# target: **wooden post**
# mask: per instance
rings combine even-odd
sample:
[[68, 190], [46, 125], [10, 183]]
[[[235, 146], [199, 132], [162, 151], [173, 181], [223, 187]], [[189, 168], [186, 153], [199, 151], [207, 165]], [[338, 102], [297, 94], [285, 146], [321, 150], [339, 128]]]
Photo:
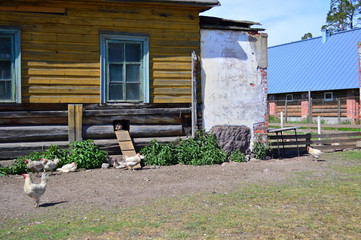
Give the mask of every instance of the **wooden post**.
[[283, 112], [280, 112], [280, 116], [281, 128], [285, 127], [284, 126], [284, 121]]
[[288, 107], [287, 98], [285, 101], [285, 121], [287, 124], [288, 114]]
[[[318, 115], [317, 120], [318, 134], [321, 134], [321, 117], [319, 116]], [[320, 138], [317, 140], [322, 140]]]
[[68, 139], [69, 143], [73, 141], [81, 141], [82, 139], [82, 119], [83, 105], [81, 104], [69, 104], [68, 107]]
[[308, 116], [308, 123], [312, 123], [312, 117], [313, 119], [312, 112], [312, 102], [311, 91], [308, 91], [308, 109], [309, 107]]
[[341, 103], [339, 98], [337, 98], [338, 108], [338, 124], [341, 124]]

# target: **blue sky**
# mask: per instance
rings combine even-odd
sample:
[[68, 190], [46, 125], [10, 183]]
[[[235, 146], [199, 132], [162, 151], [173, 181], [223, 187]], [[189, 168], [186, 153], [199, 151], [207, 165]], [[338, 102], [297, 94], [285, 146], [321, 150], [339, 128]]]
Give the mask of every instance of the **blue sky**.
[[329, 10], [330, 0], [220, 0], [221, 6], [213, 8], [201, 14], [202, 15], [212, 16], [235, 20], [247, 20], [261, 23], [263, 25], [257, 27], [266, 28], [265, 32], [269, 34], [268, 41], [268, 45], [272, 46], [300, 40], [305, 33], [311, 32], [314, 38], [315, 37], [321, 36], [321, 27], [325, 24], [327, 13]]

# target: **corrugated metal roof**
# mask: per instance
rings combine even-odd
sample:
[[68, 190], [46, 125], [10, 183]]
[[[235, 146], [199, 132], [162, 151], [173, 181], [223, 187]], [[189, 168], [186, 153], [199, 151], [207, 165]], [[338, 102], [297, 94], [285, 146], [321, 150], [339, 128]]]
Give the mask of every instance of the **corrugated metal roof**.
[[268, 94], [292, 92], [319, 91], [360, 88], [359, 75], [358, 44], [361, 40], [361, 28], [351, 30], [335, 33], [328, 37], [327, 41], [323, 44], [322, 37], [313, 38], [309, 39], [276, 46], [268, 48], [268, 58], [269, 62], [268, 69]]

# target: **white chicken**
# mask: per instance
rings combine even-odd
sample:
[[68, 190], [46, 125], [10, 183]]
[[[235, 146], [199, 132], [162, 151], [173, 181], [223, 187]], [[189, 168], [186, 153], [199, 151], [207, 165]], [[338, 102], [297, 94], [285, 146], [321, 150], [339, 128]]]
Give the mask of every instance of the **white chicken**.
[[25, 179], [24, 190], [25, 193], [32, 198], [35, 199], [36, 204], [35, 207], [38, 207], [39, 205], [40, 198], [44, 193], [46, 189], [48, 179], [48, 175], [44, 174], [42, 174], [41, 181], [40, 183], [33, 183], [31, 178], [29, 174], [22, 174], [23, 178]]
[[39, 160], [42, 161], [44, 166], [44, 172], [49, 171], [53, 171], [56, 169], [58, 162], [59, 164], [59, 159], [57, 158], [53, 159], [55, 160], [50, 160], [42, 158]]
[[67, 164], [63, 166], [62, 167], [57, 169], [57, 171], [65, 173], [71, 172], [75, 172], [77, 169], [77, 165], [74, 161], [73, 163]]
[[113, 158], [113, 167], [119, 169], [120, 168], [124, 168], [125, 167], [125, 163], [121, 162], [120, 162], [115, 158]]
[[315, 158], [316, 160], [316, 162], [322, 153], [323, 155], [323, 152], [321, 150], [313, 148], [309, 146], [307, 146], [307, 149], [308, 153], [312, 155], [314, 160]]
[[134, 167], [138, 164], [140, 164], [141, 160], [145, 158], [144, 156], [139, 153], [138, 153], [134, 156], [130, 157], [126, 157], [125, 160], [125, 165], [128, 169], [132, 169], [134, 172]]
[[26, 164], [28, 169], [34, 173], [38, 173], [43, 170], [44, 166], [43, 164], [47, 162], [46, 161], [42, 162], [43, 161], [33, 161], [29, 159], [25, 159]]

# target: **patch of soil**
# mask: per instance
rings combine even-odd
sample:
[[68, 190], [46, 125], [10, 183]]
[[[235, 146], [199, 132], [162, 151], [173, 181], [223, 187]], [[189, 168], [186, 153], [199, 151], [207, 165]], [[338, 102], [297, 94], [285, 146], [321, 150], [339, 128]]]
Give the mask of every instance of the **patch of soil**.
[[[72, 173], [55, 173], [50, 176], [46, 191], [40, 200], [40, 207], [36, 209], [34, 200], [27, 196], [23, 190], [24, 181], [21, 175], [0, 177], [0, 218], [4, 220], [11, 217], [50, 214], [57, 209], [77, 209], [85, 212], [96, 209], [108, 210], [117, 207], [126, 207], [142, 205], [163, 197], [179, 197], [183, 195], [198, 192], [221, 193], [229, 191], [236, 187], [249, 183], [263, 183], [282, 182], [293, 176], [296, 171], [314, 170], [316, 174], [322, 174], [327, 161], [321, 162], [312, 161], [311, 157], [307, 156], [280, 160], [274, 159], [266, 161], [258, 161], [242, 163], [225, 163], [221, 165], [207, 166], [195, 166], [179, 165], [155, 168], [147, 166], [140, 170], [108, 169], [82, 170]], [[39, 182], [40, 178], [32, 175], [34, 182]]]

